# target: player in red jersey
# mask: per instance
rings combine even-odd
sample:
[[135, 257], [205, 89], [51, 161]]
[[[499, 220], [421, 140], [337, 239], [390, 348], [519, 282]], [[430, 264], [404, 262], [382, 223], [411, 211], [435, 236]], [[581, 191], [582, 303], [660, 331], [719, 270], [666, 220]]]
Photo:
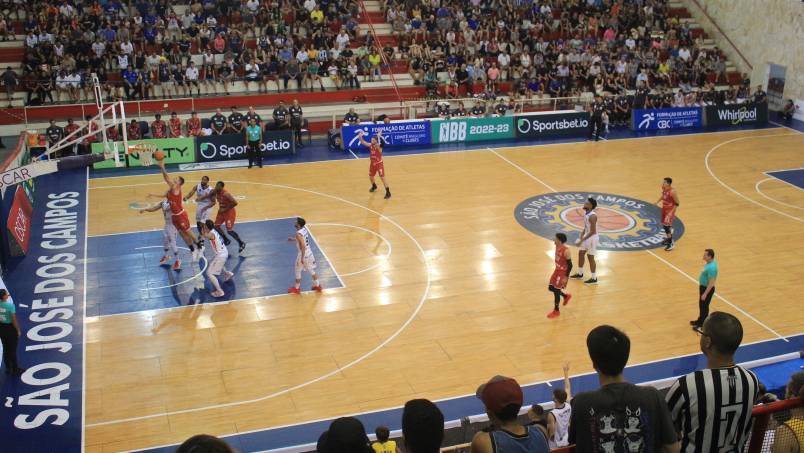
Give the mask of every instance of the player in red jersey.
[[186, 121], [187, 132], [189, 137], [196, 137], [201, 135], [202, 124], [200, 119], [198, 116], [197, 112], [193, 111], [190, 118]]
[[203, 253], [203, 243], [192, 234], [188, 215], [183, 207], [182, 200], [183, 195], [182, 190], [182, 186], [184, 183], [184, 178], [180, 176], [171, 179], [165, 168], [163, 159], [159, 164], [162, 175], [169, 188], [166, 195], [170, 208], [174, 225], [192, 253], [192, 260], [196, 262]]
[[554, 240], [555, 246], [555, 269], [550, 279], [549, 283], [548, 290], [554, 294], [554, 310], [547, 315], [548, 318], [555, 318], [560, 315], [559, 306], [560, 297], [563, 297], [563, 305], [567, 305], [572, 297], [571, 293], [566, 293], [561, 290], [566, 288], [570, 272], [572, 268], [571, 253], [569, 249], [566, 245], [567, 238], [564, 233], [557, 233]]
[[130, 124], [128, 125], [127, 130], [127, 140], [138, 140], [142, 138], [142, 133], [139, 122], [136, 120], [132, 120]]
[[369, 192], [375, 192], [377, 188], [375, 181], [375, 175], [379, 174], [381, 180], [385, 188], [386, 193], [384, 198], [387, 199], [391, 197], [391, 193], [385, 178], [384, 167], [382, 156], [382, 139], [381, 130], [378, 129], [375, 137], [372, 137], [370, 143], [363, 139], [364, 132], [360, 131], [359, 140], [362, 145], [368, 147], [370, 151], [370, 162], [369, 177], [372, 185]]
[[666, 251], [671, 251], [674, 247], [674, 243], [672, 233], [672, 226], [679, 203], [679, 198], [677, 192], [672, 186], [672, 177], [664, 177], [662, 185], [662, 193], [659, 199], [656, 203], [661, 205], [662, 209], [661, 220], [666, 238], [664, 242]]
[[222, 181], [217, 181], [215, 188], [215, 195], [219, 208], [214, 224], [216, 230], [222, 237], [227, 246], [230, 242], [220, 225], [225, 224], [228, 234], [238, 242], [239, 246], [239, 253], [242, 253], [246, 246], [246, 244], [233, 229], [236, 219], [236, 207], [238, 203], [232, 194], [224, 189], [225, 183]]
[[165, 122], [161, 118], [161, 114], [156, 113], [155, 117], [155, 121], [151, 122], [151, 134], [154, 139], [161, 138], [167, 138], [167, 126]]
[[171, 113], [171, 117], [168, 122], [170, 137], [174, 138], [178, 138], [182, 137], [182, 122], [175, 111]]

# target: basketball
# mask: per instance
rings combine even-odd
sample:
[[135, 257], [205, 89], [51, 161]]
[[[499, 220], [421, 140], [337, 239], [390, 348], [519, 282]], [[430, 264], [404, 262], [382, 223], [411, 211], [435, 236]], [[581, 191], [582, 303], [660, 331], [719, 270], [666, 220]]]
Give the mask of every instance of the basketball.
[[153, 155], [154, 159], [155, 159], [158, 161], [162, 161], [165, 157], [164, 153], [161, 151], [156, 151]]

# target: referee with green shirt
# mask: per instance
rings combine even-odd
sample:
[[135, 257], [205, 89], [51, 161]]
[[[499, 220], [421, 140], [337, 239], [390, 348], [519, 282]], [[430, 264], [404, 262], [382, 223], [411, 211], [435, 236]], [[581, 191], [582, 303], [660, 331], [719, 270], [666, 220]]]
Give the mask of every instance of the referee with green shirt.
[[717, 261], [715, 259], [715, 253], [713, 249], [706, 249], [704, 253], [703, 258], [706, 263], [699, 277], [699, 318], [689, 322], [695, 328], [701, 328], [709, 313], [709, 306], [714, 295], [715, 291], [715, 285], [718, 273]]
[[15, 306], [6, 289], [0, 287], [0, 340], [2, 341], [3, 353], [3, 362], [5, 366], [5, 373], [19, 375], [26, 370], [18, 366], [17, 357], [17, 353], [18, 339], [21, 334], [20, 328], [17, 320]]
[[256, 162], [259, 167], [262, 168], [262, 154], [261, 150], [262, 138], [262, 129], [256, 122], [256, 118], [252, 117], [249, 121], [248, 125], [245, 130], [248, 161], [248, 168], [252, 168], [253, 164]]

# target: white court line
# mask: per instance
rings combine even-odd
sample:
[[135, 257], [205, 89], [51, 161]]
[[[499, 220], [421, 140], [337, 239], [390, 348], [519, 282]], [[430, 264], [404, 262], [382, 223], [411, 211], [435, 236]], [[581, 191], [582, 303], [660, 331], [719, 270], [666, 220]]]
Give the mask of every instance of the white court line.
[[188, 413], [193, 413], [213, 409], [238, 406], [263, 401], [295, 391], [328, 378], [356, 365], [369, 358], [396, 338], [411, 324], [423, 307], [428, 297], [431, 286], [431, 271], [430, 264], [422, 246], [414, 236], [393, 219], [377, 211], [370, 208], [337, 196], [312, 190], [284, 185], [246, 181], [229, 181], [233, 183], [251, 184], [303, 192], [335, 200], [369, 212], [390, 223], [398, 229], [412, 241], [424, 260], [426, 281], [423, 293], [416, 307], [405, 322], [394, 332], [379, 344], [369, 351], [356, 359], [323, 375], [313, 379], [270, 394], [252, 399], [212, 405], [135, 417], [93, 423], [84, 426], [90, 427], [105, 426], [135, 421]]
[[[372, 230], [355, 225], [332, 223], [315, 223], [308, 226], [335, 226], [352, 228], [364, 231], [371, 234], [380, 239], [384, 242], [388, 249], [387, 253], [383, 255], [375, 255], [375, 257], [379, 257], [384, 259], [388, 259], [392, 252], [392, 246], [390, 241], [380, 234]], [[377, 263], [367, 268], [354, 272], [339, 274], [344, 277], [355, 275], [372, 270], [381, 265], [381, 263]]]
[[712, 154], [722, 146], [731, 143], [742, 140], [763, 138], [786, 137], [796, 136], [798, 134], [771, 134], [769, 135], [745, 136], [727, 140], [716, 145], [709, 150], [706, 155], [704, 161], [705, 167], [710, 176], [723, 187], [740, 197], [749, 202], [785, 217], [800, 222], [804, 223], [804, 219], [786, 213], [764, 204], [746, 196], [725, 183], [717, 177], [711, 168], [709, 161]]
[[[202, 255], [200, 259], [204, 259], [204, 265], [200, 269], [199, 273], [180, 282], [169, 285], [156, 287], [149, 287], [141, 288], [141, 290], [160, 289], [169, 288], [181, 285], [197, 278], [202, 275], [205, 270], [207, 269], [208, 263], [206, 256]], [[133, 248], [135, 250], [147, 249], [156, 248], [161, 248], [164, 246], [145, 246]], [[189, 252], [189, 249], [185, 247], [176, 247], [179, 249], [185, 250]]]
[[800, 210], [804, 210], [804, 207], [802, 207], [783, 202], [769, 196], [760, 190], [760, 185], [768, 181], [774, 180], [782, 182], [797, 188], [799, 190], [803, 190], [793, 185], [774, 177], [770, 177], [759, 181], [755, 185], [755, 190], [762, 196], [771, 201], [796, 209]]
[[[724, 298], [717, 292], [715, 295], [729, 305], [733, 307], [750, 319], [778, 337], [787, 342], [790, 341], [778, 333], [741, 308], [730, 302]], [[553, 192], [559, 192], [551, 186], [545, 183], [520, 166], [514, 163], [489, 147], [488, 149], [493, 153], [528, 176], [532, 179], [538, 182]], [[677, 267], [657, 255], [650, 250], [645, 250], [650, 254], [686, 277], [695, 283], [699, 283], [694, 278]]]
[[88, 242], [89, 238], [88, 233], [89, 225], [88, 221], [89, 205], [89, 165], [86, 168], [86, 189], [85, 199], [84, 240], [84, 262], [83, 277], [84, 281], [83, 296], [83, 300], [82, 341], [83, 345], [82, 362], [82, 380], [81, 397], [82, 401], [81, 440], [81, 451], [85, 451], [86, 403], [86, 381], [87, 369], [86, 362], [87, 350], [86, 346], [87, 316], [87, 289], [89, 285], [87, 281], [88, 275]]
[[[658, 139], [670, 139], [680, 137], [703, 135], [744, 133], [756, 130], [773, 130], [774, 128], [760, 129], [734, 130], [713, 131], [638, 137], [606, 138], [607, 141], [641, 140]], [[474, 149], [452, 150], [416, 152], [407, 152], [403, 154], [384, 154], [382, 158], [400, 158], [436, 154], [444, 154], [474, 152], [486, 152], [488, 149], [480, 148]], [[513, 140], [506, 148], [558, 146], [576, 145], [586, 143], [587, 139], [579, 139], [581, 140], [571, 142], [551, 143], [535, 143], [528, 145], [518, 145]], [[266, 165], [266, 168], [314, 164], [329, 163], [343, 161], [349, 159], [328, 159], [314, 161], [271, 164]], [[111, 179], [130, 178], [159, 175], [158, 171], [155, 173], [147, 173], [112, 176], [104, 176], [92, 178], [89, 180], [104, 180]], [[175, 173], [214, 172], [232, 170], [230, 169], [214, 169], [212, 170], [202, 169], [196, 170], [180, 170]], [[90, 187], [90, 189], [96, 189], [113, 188], [117, 186], [104, 186], [100, 187]], [[118, 187], [127, 187], [136, 186], [140, 184], [135, 184], [131, 185], [123, 185]], [[787, 128], [785, 125], [779, 128]]]
[[311, 230], [308, 229], [308, 232], [315, 243], [319, 245], [319, 250], [332, 269], [342, 288], [346, 286], [342, 279], [340, 275], [337, 271], [333, 262], [329, 259], [324, 250], [320, 245], [320, 242], [316, 240]]
[[793, 128], [779, 123], [774, 121], [770, 121], [769, 119], [769, 123], [773, 124], [779, 127], [788, 129], [795, 132], [800, 134], [804, 134], [804, 132], [802, 132], [798, 130]]
[[765, 175], [771, 177], [768, 179], [774, 179], [780, 182], [788, 185], [800, 191], [804, 189], [796, 185], [771, 174], [774, 173], [804, 170], [804, 167], [800, 167], [798, 168], [792, 168], [781, 170], [768, 170], [763, 172]]
[[[88, 237], [98, 237], [115, 236], [140, 233], [159, 232], [163, 231], [163, 228], [157, 228], [155, 229], [150, 229], [129, 231], [125, 232], [113, 233], [107, 233], [103, 234], [91, 235]], [[273, 221], [290, 219], [294, 219], [297, 217], [281, 217], [279, 218], [270, 218], [251, 220], [240, 220], [236, 221], [236, 225], [238, 224], [253, 223], [267, 221]], [[154, 184], [160, 184], [158, 183], [151, 183]]]

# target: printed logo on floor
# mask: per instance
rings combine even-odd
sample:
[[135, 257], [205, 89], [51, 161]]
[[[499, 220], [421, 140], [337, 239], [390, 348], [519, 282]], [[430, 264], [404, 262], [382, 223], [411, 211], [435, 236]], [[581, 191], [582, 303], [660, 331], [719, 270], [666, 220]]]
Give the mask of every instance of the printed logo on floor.
[[[568, 238], [568, 244], [573, 245], [580, 236], [584, 226], [584, 213], [583, 204], [587, 198], [595, 198], [598, 204], [596, 209], [598, 218], [597, 227], [600, 237], [598, 249], [612, 251], [627, 251], [644, 250], [662, 247], [665, 236], [661, 220], [662, 211], [660, 207], [645, 201], [614, 194], [591, 192], [556, 192], [531, 197], [521, 202], [514, 211], [515, 219], [526, 229], [542, 237], [552, 240], [557, 232], [564, 232]], [[672, 226], [674, 241], [680, 239], [684, 232], [684, 224], [676, 217]]]

